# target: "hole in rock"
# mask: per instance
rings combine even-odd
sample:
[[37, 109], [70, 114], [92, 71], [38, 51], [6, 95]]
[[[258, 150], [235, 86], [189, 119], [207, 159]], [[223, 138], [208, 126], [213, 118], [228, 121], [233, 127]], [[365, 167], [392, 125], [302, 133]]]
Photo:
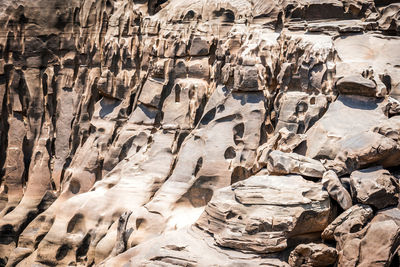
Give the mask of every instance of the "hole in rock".
[[213, 191], [210, 187], [214, 184], [216, 180], [216, 176], [199, 176], [191, 187], [182, 197], [178, 202], [190, 204], [194, 207], [196, 208], [205, 206], [211, 199], [213, 195]]
[[5, 215], [11, 212], [16, 208], [14, 207], [10, 207], [6, 210]]
[[139, 219], [136, 219], [136, 229], [138, 230], [140, 226], [144, 221], [145, 220], [141, 218], [137, 218]]
[[400, 256], [398, 251], [396, 254], [395, 252], [393, 259], [392, 257], [392, 262], [391, 262], [389, 267], [396, 267], [400, 266]]
[[81, 244], [78, 248], [76, 252], [76, 259], [77, 261], [81, 261], [86, 255], [89, 249], [90, 241], [91, 241], [91, 237], [88, 233], [83, 240]]
[[217, 106], [217, 112], [219, 113], [224, 111], [225, 110], [225, 106], [222, 104], [221, 104]]
[[5, 225], [3, 225], [0, 230], [0, 244], [3, 245], [7, 245], [11, 244], [14, 240], [14, 237], [16, 233], [14, 232], [13, 227], [9, 224]]
[[80, 183], [78, 181], [74, 180], [73, 180], [70, 182], [69, 189], [73, 194], [77, 194], [80, 190]]
[[272, 124], [270, 123], [269, 123], [264, 127], [266, 127], [266, 131], [268, 134], [272, 134], [274, 132], [274, 128]]
[[211, 199], [213, 195], [213, 191], [211, 189], [194, 186], [183, 196], [188, 199], [192, 206], [196, 208], [205, 206]]
[[241, 166], [236, 166], [238, 167], [235, 167], [231, 175], [231, 184], [233, 184], [240, 181], [244, 180], [251, 176], [250, 170], [249, 172], [246, 168], [245, 168]]
[[47, 234], [43, 234], [38, 236], [37, 236], [35, 240], [34, 248], [37, 249], [37, 248], [39, 244], [45, 236]]
[[239, 123], [241, 124], [237, 124], [233, 129], [233, 136], [235, 144], [236, 145], [237, 145], [242, 142], [243, 142], [242, 139], [244, 134], [244, 130], [245, 128], [244, 123]]
[[178, 103], [180, 102], [180, 98], [181, 88], [179, 84], [178, 83], [175, 87], [175, 102]]
[[196, 13], [192, 10], [189, 10], [184, 17], [184, 20], [190, 20], [194, 18], [195, 14]]
[[69, 250], [70, 250], [70, 247], [67, 245], [65, 244], [61, 246], [57, 251], [56, 256], [56, 260], [59, 261], [63, 259], [67, 255]]
[[149, 0], [148, 5], [148, 11], [150, 15], [154, 15], [155, 14], [159, 11], [161, 10], [161, 5], [167, 2], [169, 0]]
[[211, 122], [214, 118], [216, 114], [216, 108], [214, 108], [210, 110], [203, 116], [200, 123], [203, 125], [206, 125]]
[[236, 216], [238, 215], [234, 212], [233, 211], [229, 211], [227, 215], [226, 214], [226, 219], [228, 219], [228, 220], [235, 217]]
[[197, 175], [201, 168], [203, 164], [203, 159], [201, 156], [197, 161], [196, 166], [194, 172], [194, 176], [198, 176]]
[[234, 148], [231, 146], [229, 147], [225, 150], [225, 151], [224, 155], [225, 159], [232, 159], [236, 157], [236, 153]]
[[305, 113], [308, 109], [308, 105], [304, 102], [299, 102], [297, 106], [296, 107], [296, 112], [297, 114], [301, 114]]
[[223, 21], [221, 22], [234, 22], [235, 20], [235, 15], [233, 11], [228, 9], [221, 8], [220, 10], [216, 11], [213, 12], [216, 17], [221, 17], [219, 18]]
[[83, 214], [82, 214], [79, 213], [74, 215], [68, 224], [67, 229], [67, 233], [70, 233], [74, 231], [75, 228], [75, 231], [77, 227], [75, 226], [79, 226], [82, 222], [84, 217]]

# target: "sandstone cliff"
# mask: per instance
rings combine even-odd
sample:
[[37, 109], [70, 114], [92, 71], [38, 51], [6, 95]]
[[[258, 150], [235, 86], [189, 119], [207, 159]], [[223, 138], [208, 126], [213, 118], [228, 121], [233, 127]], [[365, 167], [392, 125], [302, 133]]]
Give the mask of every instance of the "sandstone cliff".
[[398, 208], [400, 165], [400, 2], [392, 0], [50, 0], [0, 0], [0, 265], [13, 266], [399, 266], [400, 212]]

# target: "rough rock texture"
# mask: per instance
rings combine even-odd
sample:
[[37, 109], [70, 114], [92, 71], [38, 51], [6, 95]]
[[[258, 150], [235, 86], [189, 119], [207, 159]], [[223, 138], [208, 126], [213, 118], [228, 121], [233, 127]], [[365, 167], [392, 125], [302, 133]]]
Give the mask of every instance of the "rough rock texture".
[[336, 262], [337, 254], [336, 250], [324, 244], [308, 243], [310, 244], [301, 244], [296, 247], [291, 253], [289, 259], [289, 264], [292, 266], [328, 266], [333, 264]]
[[373, 217], [373, 212], [372, 208], [366, 205], [358, 204], [348, 209], [337, 217], [328, 227], [326, 227], [322, 234], [322, 238], [326, 240], [338, 239], [340, 240], [345, 238], [349, 233], [356, 232], [363, 228], [368, 221]]
[[[236, 266], [286, 266], [292, 264], [319, 265], [334, 261], [334, 251], [321, 244], [325, 240], [336, 243], [338, 266], [399, 266], [398, 174], [400, 169], [400, 29], [400, 5], [398, 1], [378, 0], [76, 0], [0, 0], [0, 265], [15, 266], [155, 266]], [[346, 193], [350, 188], [354, 197], [352, 208]], [[320, 181], [327, 170], [333, 178]]]
[[327, 191], [331, 198], [335, 200], [341, 207], [341, 208], [345, 210], [349, 209], [352, 205], [352, 200], [351, 196], [344, 186], [342, 184], [337, 175], [331, 170], [329, 171], [328, 171], [323, 174], [322, 183], [324, 187]]
[[337, 249], [339, 252], [338, 265], [343, 266], [389, 266], [393, 262], [393, 258], [397, 257], [398, 248], [400, 240], [400, 209], [393, 208], [378, 212], [374, 218], [364, 227], [359, 221], [365, 220], [369, 215], [364, 211], [360, 213], [356, 211], [361, 218], [357, 219], [355, 223], [349, 223], [348, 220], [352, 220], [352, 216], [344, 221], [347, 226], [347, 232], [343, 231], [342, 225], [339, 225], [341, 229], [335, 228], [335, 238], [337, 242]]
[[278, 150], [270, 152], [268, 156], [267, 168], [270, 173], [275, 174], [300, 174], [305, 176], [316, 177], [321, 178], [325, 171], [325, 168], [320, 161], [305, 157], [295, 153], [284, 153]]
[[386, 170], [385, 170], [380, 167], [372, 167], [372, 168], [356, 171], [351, 174], [350, 182], [352, 194], [357, 200], [360, 203], [370, 205], [378, 209], [382, 209], [388, 206], [393, 206], [397, 205], [399, 200], [398, 195], [399, 187], [398, 183], [399, 181]]
[[196, 228], [190, 228], [188, 229], [182, 229], [172, 232], [165, 233], [146, 242], [144, 242], [125, 252], [102, 263], [98, 266], [180, 266], [247, 266], [245, 267], [256, 266], [287, 267], [291, 266], [282, 259], [277, 258], [245, 253], [235, 250], [228, 250], [214, 245], [212, 237]]
[[311, 239], [328, 225], [331, 215], [331, 206], [328, 194], [322, 190], [322, 184], [307, 181], [300, 176], [260, 176], [256, 175], [244, 181], [235, 184], [228, 188], [220, 190], [209, 203], [196, 225], [212, 234], [217, 244], [225, 247], [238, 249], [244, 251], [252, 251], [263, 253], [282, 251], [291, 243]]

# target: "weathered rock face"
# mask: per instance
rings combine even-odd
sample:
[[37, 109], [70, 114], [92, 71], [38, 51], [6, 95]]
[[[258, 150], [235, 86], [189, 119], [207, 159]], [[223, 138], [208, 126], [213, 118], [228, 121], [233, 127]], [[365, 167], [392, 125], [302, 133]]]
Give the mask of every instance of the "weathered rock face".
[[351, 189], [353, 195], [359, 203], [370, 205], [378, 209], [382, 209], [388, 206], [393, 206], [398, 204], [398, 193], [399, 189], [398, 180], [394, 177], [386, 170], [379, 167], [372, 167], [374, 168], [365, 169], [353, 172], [350, 179]]
[[398, 213], [400, 150], [400, 21], [400, 6], [397, 1], [309, 0], [147, 0], [0, 0], [0, 265], [15, 266], [121, 266], [125, 264], [135, 266], [260, 266], [323, 266], [333, 264], [341, 266], [395, 266], [399, 264], [400, 217]]
[[309, 244], [300, 244], [292, 251], [290, 255], [289, 262], [291, 266], [328, 266], [333, 264], [336, 262], [337, 254], [336, 250], [324, 244], [319, 244], [311, 243]]
[[337, 249], [339, 253], [338, 265], [343, 266], [389, 266], [391, 261], [394, 265], [393, 259], [398, 251], [399, 241], [400, 236], [399, 227], [400, 220], [399, 219], [400, 211], [396, 208], [389, 209], [378, 212], [374, 218], [368, 224], [367, 222], [373, 215], [371, 208], [367, 206], [354, 206], [354, 209], [347, 210], [345, 216], [339, 216], [332, 224], [332, 226], [328, 226], [329, 230], [324, 232], [325, 237], [329, 237], [333, 231], [337, 244]]
[[303, 239], [307, 240], [317, 233], [319, 239], [319, 234], [327, 225], [332, 215], [331, 206], [328, 194], [322, 190], [322, 184], [307, 181], [300, 176], [260, 176], [256, 175], [244, 181], [235, 184], [228, 188], [219, 191], [209, 203], [203, 214], [196, 223], [200, 228], [212, 234], [218, 245], [245, 251], [253, 251], [261, 253], [275, 252], [284, 250], [290, 242], [298, 242]]
[[340, 205], [342, 209], [346, 210], [350, 208], [352, 205], [352, 201], [351, 197], [349, 193], [342, 184], [335, 172], [334, 173], [331, 169], [330, 171], [325, 172], [323, 176], [322, 181], [324, 187], [328, 192], [332, 199], [333, 199]]

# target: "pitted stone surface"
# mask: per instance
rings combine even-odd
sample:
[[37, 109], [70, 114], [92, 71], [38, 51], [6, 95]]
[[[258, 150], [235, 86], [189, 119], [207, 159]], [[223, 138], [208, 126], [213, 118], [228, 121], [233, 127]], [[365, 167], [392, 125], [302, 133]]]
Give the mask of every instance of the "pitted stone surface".
[[[148, 0], [0, 0], [0, 265], [15, 266], [55, 265], [59, 266], [166, 265], [208, 266], [211, 261], [220, 266], [287, 266], [289, 260], [315, 264], [334, 259], [334, 250], [322, 246], [322, 238], [336, 241], [339, 266], [365, 265], [388, 266], [399, 263], [396, 206], [398, 202], [397, 180], [400, 163], [400, 70], [399, 3], [381, 0]], [[365, 169], [379, 167], [381, 173], [374, 179], [365, 174]], [[313, 251], [324, 259], [310, 257]], [[324, 173], [332, 174], [321, 182]], [[353, 200], [346, 193], [351, 189]]]

